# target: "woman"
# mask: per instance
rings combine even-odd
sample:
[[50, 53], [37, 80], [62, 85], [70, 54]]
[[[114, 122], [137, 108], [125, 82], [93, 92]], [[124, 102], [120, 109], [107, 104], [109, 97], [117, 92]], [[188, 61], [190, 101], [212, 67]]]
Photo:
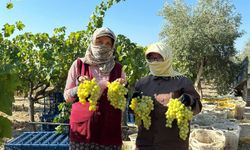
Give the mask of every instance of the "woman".
[[201, 109], [200, 97], [194, 88], [191, 81], [179, 73], [172, 69], [172, 57], [170, 49], [169, 49], [161, 43], [155, 43], [148, 47], [145, 53], [146, 60], [150, 70], [151, 75], [145, 77], [141, 79], [136, 83], [135, 88], [136, 92], [134, 93], [133, 97], [145, 95], [151, 97], [153, 101], [154, 105], [154, 109], [151, 113], [151, 126], [148, 130], [141, 126], [139, 127], [138, 134], [136, 141], [136, 149], [139, 150], [188, 150], [188, 137], [185, 141], [179, 138], [179, 130], [177, 125], [174, 120], [172, 128], [166, 128], [166, 120], [165, 113], [167, 110], [167, 105], [170, 98], [177, 98], [187, 106], [191, 106], [192, 110], [195, 114], [199, 113]]
[[[125, 75], [124, 71], [122, 71], [122, 66], [114, 61], [114, 56], [113, 56], [116, 38], [113, 32], [108, 28], [103, 27], [95, 30], [93, 34], [91, 43], [86, 52], [84, 58], [79, 58], [74, 61], [68, 73], [68, 76], [64, 93], [64, 96], [67, 102], [73, 102], [72, 107], [70, 118], [70, 149], [84, 149], [82, 150], [90, 149], [94, 149], [117, 150], [121, 149], [122, 142], [121, 135], [121, 111], [112, 107], [107, 99], [107, 82], [111, 82], [116, 80], [122, 83], [126, 82]], [[91, 79], [95, 78], [97, 82], [101, 89], [101, 94], [95, 111], [89, 111], [89, 103], [81, 104], [77, 99], [77, 91], [79, 83], [87, 79]]]

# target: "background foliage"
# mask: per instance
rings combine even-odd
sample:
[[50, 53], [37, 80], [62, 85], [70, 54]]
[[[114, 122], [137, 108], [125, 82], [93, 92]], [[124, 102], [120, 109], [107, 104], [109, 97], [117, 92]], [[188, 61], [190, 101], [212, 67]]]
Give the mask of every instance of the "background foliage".
[[213, 81], [213, 83], [217, 88], [220, 93], [226, 93], [228, 90], [237, 72], [237, 65], [234, 60], [237, 53], [234, 46], [234, 41], [243, 34], [239, 29], [241, 18], [239, 14], [235, 12], [234, 6], [229, 0], [199, 0], [197, 5], [193, 7], [186, 5], [182, 0], [176, 0], [171, 4], [166, 4], [160, 14], [165, 18], [166, 22], [161, 33], [162, 38], [164, 39], [167, 45], [173, 49], [175, 58], [174, 64], [179, 71], [191, 78], [194, 82], [197, 89], [200, 89], [200, 84], [201, 78], [206, 81]]

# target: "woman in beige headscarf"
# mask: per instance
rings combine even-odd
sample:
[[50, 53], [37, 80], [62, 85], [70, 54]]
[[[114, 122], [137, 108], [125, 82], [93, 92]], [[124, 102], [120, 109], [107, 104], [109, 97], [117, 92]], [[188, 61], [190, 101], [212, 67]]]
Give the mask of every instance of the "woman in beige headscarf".
[[[91, 149], [120, 150], [122, 145], [121, 132], [121, 111], [111, 106], [107, 99], [107, 83], [116, 80], [122, 83], [126, 83], [125, 74], [121, 65], [114, 61], [114, 57], [113, 55], [115, 46], [115, 42], [116, 38], [113, 32], [108, 28], [103, 27], [95, 30], [92, 37], [92, 40], [85, 54], [85, 58], [79, 58], [74, 61], [69, 71], [64, 92], [64, 96], [67, 102], [73, 102], [70, 118], [70, 149], [84, 149], [82, 150]], [[79, 101], [78, 103], [77, 92], [79, 82], [82, 82], [89, 78], [95, 78], [101, 89], [101, 94], [98, 102], [96, 111], [89, 111], [88, 105], [82, 104]]]
[[151, 125], [148, 131], [143, 126], [139, 126], [138, 135], [136, 141], [136, 149], [143, 150], [188, 150], [188, 137], [185, 141], [179, 138], [179, 131], [176, 122], [173, 124], [172, 128], [167, 128], [166, 125], [165, 113], [167, 109], [166, 106], [170, 98], [177, 98], [183, 103], [187, 106], [191, 106], [192, 110], [195, 114], [199, 113], [201, 109], [200, 97], [194, 88], [191, 81], [179, 73], [175, 71], [172, 67], [172, 55], [171, 50], [161, 43], [156, 43], [149, 46], [145, 53], [145, 57], [150, 70], [151, 75], [144, 77], [137, 82], [135, 86], [135, 92], [133, 96], [134, 97], [145, 95], [151, 97], [153, 101], [154, 105], [154, 109], [151, 113]]
[[181, 74], [173, 70], [172, 65], [172, 55], [171, 51], [167, 47], [163, 45], [164, 44], [159, 42], [149, 46], [145, 53], [146, 60], [149, 66], [151, 74], [155, 76], [162, 77], [174, 77], [181, 76]]

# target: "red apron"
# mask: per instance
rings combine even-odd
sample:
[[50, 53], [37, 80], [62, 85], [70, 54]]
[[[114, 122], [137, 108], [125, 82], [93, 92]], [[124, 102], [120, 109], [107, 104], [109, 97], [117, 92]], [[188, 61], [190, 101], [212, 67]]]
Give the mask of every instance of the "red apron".
[[[122, 114], [121, 110], [117, 109], [110, 105], [110, 103], [107, 98], [107, 88], [106, 88], [98, 101], [97, 107], [96, 111], [89, 111], [89, 102], [82, 104], [79, 102], [75, 102], [72, 106], [70, 118], [70, 141], [76, 142], [93, 143], [104, 145], [115, 145], [119, 146], [122, 145], [121, 130], [121, 114]], [[110, 74], [109, 81], [111, 82], [121, 77], [122, 66], [118, 63], [116, 63], [113, 69]], [[86, 75], [92, 78], [92, 75], [89, 68], [89, 65], [83, 63], [79, 58], [77, 63], [81, 68], [81, 75]]]

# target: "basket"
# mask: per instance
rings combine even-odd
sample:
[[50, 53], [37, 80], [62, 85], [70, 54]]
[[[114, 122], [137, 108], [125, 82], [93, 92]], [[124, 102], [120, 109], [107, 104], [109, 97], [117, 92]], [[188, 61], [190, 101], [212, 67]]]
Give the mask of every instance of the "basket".
[[219, 130], [215, 130], [201, 129], [195, 129], [191, 132], [189, 140], [190, 145], [190, 149], [193, 150], [223, 150], [223, 149], [225, 146], [225, 137], [223, 132]]
[[219, 129], [219, 130], [223, 131], [226, 139], [225, 148], [225, 150], [237, 150], [238, 148], [239, 139], [240, 131], [241, 130], [240, 126], [235, 123], [231, 122], [226, 122], [222, 123], [216, 123], [212, 125], [215, 129]]
[[198, 114], [194, 116], [191, 122], [191, 124], [196, 124], [200, 126], [209, 126], [213, 124], [217, 119], [218, 118], [214, 115], [203, 113], [199, 114]]
[[122, 150], [134, 150], [136, 146], [135, 145], [135, 141], [123, 141]]
[[238, 119], [243, 119], [244, 112], [245, 110], [246, 102], [242, 100], [238, 100], [237, 102], [236, 100], [235, 114], [235, 118]]
[[227, 110], [219, 110], [215, 109], [212, 111], [203, 111], [204, 114], [214, 115], [215, 116], [219, 119], [227, 119], [227, 114], [228, 114]]
[[130, 142], [131, 141], [136, 141], [137, 135], [137, 133], [129, 135]]

